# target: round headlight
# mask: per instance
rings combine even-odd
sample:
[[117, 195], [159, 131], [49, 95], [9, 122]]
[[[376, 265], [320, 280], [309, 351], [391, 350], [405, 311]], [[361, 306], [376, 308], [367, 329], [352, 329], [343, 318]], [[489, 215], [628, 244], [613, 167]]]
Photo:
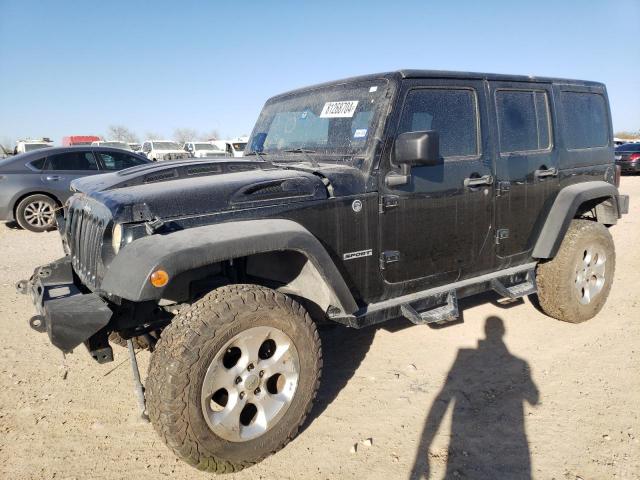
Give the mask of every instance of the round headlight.
[[122, 225], [120, 224], [115, 224], [113, 228], [112, 235], [112, 245], [113, 249], [116, 254], [119, 252], [121, 246], [122, 238]]

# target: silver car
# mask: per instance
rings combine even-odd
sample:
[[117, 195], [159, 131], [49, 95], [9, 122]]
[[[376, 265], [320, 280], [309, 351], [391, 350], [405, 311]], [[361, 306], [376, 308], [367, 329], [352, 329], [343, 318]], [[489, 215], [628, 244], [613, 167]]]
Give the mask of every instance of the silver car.
[[64, 203], [71, 194], [70, 182], [77, 178], [131, 167], [151, 162], [144, 157], [132, 152], [114, 148], [87, 146], [77, 147], [55, 147], [28, 152], [0, 160], [0, 221], [16, 221], [22, 228], [36, 232], [42, 232], [54, 228], [56, 212]]

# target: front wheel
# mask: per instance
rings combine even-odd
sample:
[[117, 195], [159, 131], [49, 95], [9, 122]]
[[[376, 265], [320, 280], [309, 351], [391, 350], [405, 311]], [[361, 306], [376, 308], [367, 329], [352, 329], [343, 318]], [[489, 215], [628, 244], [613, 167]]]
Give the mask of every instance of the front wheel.
[[311, 407], [318, 388], [322, 364], [320, 340], [314, 323], [304, 308], [287, 296], [270, 289], [254, 285], [233, 285], [217, 289], [182, 311], [164, 331], [151, 360], [148, 381], [148, 407], [151, 420], [156, 430], [176, 455], [201, 470], [220, 473], [236, 471], [253, 464], [284, 447], [297, 433]]
[[597, 222], [586, 220], [573, 220], [564, 238], [557, 254], [553, 259], [539, 265], [537, 271], [538, 298], [542, 310], [551, 317], [571, 323], [580, 323], [592, 318], [601, 310], [605, 303], [612, 285], [615, 271], [615, 251], [611, 234], [605, 226]]

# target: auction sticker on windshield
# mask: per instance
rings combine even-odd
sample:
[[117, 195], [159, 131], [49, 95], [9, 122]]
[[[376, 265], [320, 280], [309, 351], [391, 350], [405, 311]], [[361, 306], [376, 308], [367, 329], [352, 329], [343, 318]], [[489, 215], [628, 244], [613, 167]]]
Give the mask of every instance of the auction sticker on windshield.
[[348, 118], [353, 117], [359, 101], [337, 101], [335, 102], [326, 102], [324, 106], [320, 115], [320, 118]]

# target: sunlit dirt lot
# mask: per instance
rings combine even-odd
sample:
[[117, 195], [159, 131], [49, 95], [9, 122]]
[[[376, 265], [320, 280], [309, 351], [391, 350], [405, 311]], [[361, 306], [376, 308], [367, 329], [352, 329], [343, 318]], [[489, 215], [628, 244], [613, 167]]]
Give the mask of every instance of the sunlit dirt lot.
[[[325, 364], [322, 387], [314, 411], [300, 435], [283, 450], [258, 465], [226, 478], [313, 479], [342, 478], [393, 479], [449, 476], [463, 478], [515, 478], [500, 473], [515, 467], [537, 479], [640, 479], [640, 177], [624, 177], [621, 190], [631, 196], [631, 212], [612, 230], [617, 250], [617, 268], [612, 293], [602, 313], [583, 325], [565, 324], [544, 316], [527, 301], [500, 307], [493, 294], [463, 301], [464, 322], [440, 329], [412, 325], [403, 320], [360, 331], [337, 328], [323, 333]], [[96, 365], [82, 346], [66, 358], [49, 344], [47, 336], [29, 329], [27, 319], [35, 313], [28, 297], [15, 294], [14, 283], [29, 276], [34, 267], [63, 255], [57, 233], [34, 234], [0, 223], [0, 479], [90, 478], [183, 479], [211, 478], [176, 459], [155, 434], [151, 425], [138, 419], [126, 350], [114, 346], [115, 363]], [[142, 372], [146, 376], [149, 353], [139, 353]]]

